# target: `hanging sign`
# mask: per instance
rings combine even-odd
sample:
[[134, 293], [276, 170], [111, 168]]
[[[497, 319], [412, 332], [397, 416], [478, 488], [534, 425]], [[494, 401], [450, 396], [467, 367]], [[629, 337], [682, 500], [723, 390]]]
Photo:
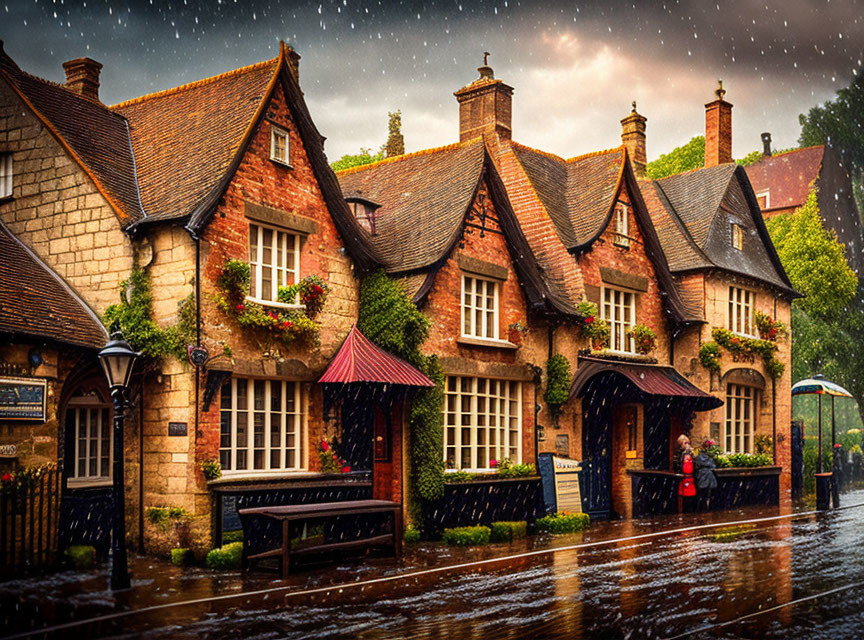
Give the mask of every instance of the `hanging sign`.
[[46, 405], [46, 393], [47, 383], [46, 379], [2, 377], [0, 381], [0, 419], [17, 420], [30, 420], [45, 421]]
[[582, 470], [581, 461], [554, 455], [550, 453], [541, 453], [539, 457], [540, 474], [542, 479], [544, 499], [547, 513], [562, 512], [577, 513], [583, 511], [579, 477]]

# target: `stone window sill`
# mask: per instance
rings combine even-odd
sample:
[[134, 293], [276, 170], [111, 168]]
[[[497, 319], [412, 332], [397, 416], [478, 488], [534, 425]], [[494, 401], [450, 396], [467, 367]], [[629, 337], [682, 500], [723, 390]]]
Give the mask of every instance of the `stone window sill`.
[[478, 338], [465, 336], [461, 336], [456, 340], [457, 344], [468, 346], [475, 346], [496, 348], [508, 350], [515, 350], [519, 348], [519, 346], [511, 342], [505, 340], [495, 339]]
[[266, 300], [246, 296], [245, 301], [257, 304], [267, 307], [285, 310], [290, 310], [305, 311], [305, 305], [299, 304], [291, 304], [283, 303], [278, 301]]
[[293, 165], [289, 163], [273, 157], [270, 157], [269, 160], [274, 164], [280, 167], [287, 169], [293, 169]]

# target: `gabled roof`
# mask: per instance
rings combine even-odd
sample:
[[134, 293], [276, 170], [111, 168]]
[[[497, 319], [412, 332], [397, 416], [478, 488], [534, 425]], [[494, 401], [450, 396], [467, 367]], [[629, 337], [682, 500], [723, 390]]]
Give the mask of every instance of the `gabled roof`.
[[203, 80], [114, 105], [112, 109], [128, 119], [135, 151], [141, 185], [141, 196], [150, 221], [186, 218], [220, 181], [230, 166], [257, 112], [275, 80], [278, 58], [266, 61]]
[[[797, 295], [787, 277], [766, 228], [753, 191], [744, 168], [733, 162], [712, 167], [697, 169], [658, 180], [642, 182], [640, 186], [653, 221], [658, 229], [661, 244], [673, 271], [678, 272], [715, 267], [765, 282], [793, 296]], [[740, 251], [731, 247], [731, 226], [733, 222], [744, 228], [744, 248]]]
[[746, 167], [746, 171], [755, 192], [759, 193], [766, 190], [770, 192], [768, 210], [800, 207], [805, 202], [809, 193], [811, 183], [819, 176], [825, 150], [824, 146], [819, 145], [773, 155]]
[[572, 158], [568, 160], [518, 144], [512, 143], [513, 149], [532, 185], [554, 223], [559, 236], [568, 249], [576, 249], [588, 245], [596, 239], [605, 227], [614, 204], [614, 200], [619, 190], [626, 154], [623, 146]]
[[0, 333], [34, 336], [58, 342], [87, 347], [102, 348], [108, 340], [108, 333], [93, 310], [73, 291], [65, 281], [44, 263], [0, 222], [0, 254], [3, 258], [0, 262]]
[[86, 98], [58, 84], [31, 75], [21, 70], [0, 46], [0, 75], [89, 176], [111, 206], [124, 227], [144, 216], [138, 192], [135, 162], [126, 119], [99, 102]]
[[576, 313], [574, 304], [544, 274], [511, 206], [507, 191], [481, 137], [467, 141], [386, 159], [382, 161], [342, 171], [337, 174], [346, 198], [361, 197], [381, 205], [376, 212], [376, 236], [364, 235], [390, 275], [417, 301], [422, 300], [430, 288], [436, 272], [450, 254], [461, 236], [466, 215], [485, 178], [516, 269], [530, 305], [571, 315]]

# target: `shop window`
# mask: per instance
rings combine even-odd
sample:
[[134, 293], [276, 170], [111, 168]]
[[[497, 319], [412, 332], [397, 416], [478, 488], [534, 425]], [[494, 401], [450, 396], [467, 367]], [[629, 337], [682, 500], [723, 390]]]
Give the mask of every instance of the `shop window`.
[[509, 460], [514, 464], [522, 462], [522, 386], [520, 382], [484, 378], [448, 376], [446, 382], [444, 417], [445, 428], [444, 459], [446, 468], [450, 470], [479, 471], [494, 471], [493, 461]]
[[733, 248], [739, 250], [739, 251], [743, 250], [743, 228], [739, 225], [735, 223], [731, 223], [731, 243]]
[[749, 290], [733, 286], [729, 286], [729, 302], [728, 306], [729, 320], [728, 328], [733, 332], [747, 336], [753, 336], [754, 321], [753, 320], [753, 305], [755, 294]]
[[270, 159], [285, 165], [290, 165], [290, 141], [288, 132], [271, 124], [271, 148]]
[[6, 154], [0, 154], [0, 198], [11, 197], [13, 192], [13, 175], [12, 154], [8, 153]]
[[627, 335], [636, 321], [635, 302], [636, 294], [614, 288], [604, 287], [603, 292], [603, 302], [600, 316], [608, 322], [610, 331], [609, 347], [612, 351], [635, 353], [634, 340]]
[[755, 401], [756, 391], [751, 387], [735, 384], [728, 384], [726, 395], [726, 414], [724, 440], [724, 448], [727, 453], [752, 453], [753, 449], [755, 426]]
[[220, 406], [220, 461], [224, 475], [254, 472], [299, 471], [306, 469], [304, 418], [304, 401], [301, 383], [293, 381], [233, 378], [222, 387]]
[[77, 396], [71, 399], [65, 417], [68, 433], [72, 436], [73, 456], [74, 462], [68, 481], [69, 486], [85, 486], [108, 485], [112, 480], [112, 472], [111, 465], [113, 458], [112, 446], [113, 438], [110, 406], [99, 398], [96, 393], [84, 396]]
[[471, 276], [463, 275], [462, 282], [462, 303], [461, 308], [462, 336], [495, 340], [499, 338], [498, 324], [498, 285], [497, 281]]
[[276, 303], [279, 287], [295, 284], [298, 280], [300, 248], [300, 236], [270, 227], [257, 224], [249, 224], [250, 299], [257, 302]]
[[630, 238], [628, 232], [628, 207], [623, 204], [618, 204], [615, 209], [615, 224], [614, 245], [629, 249], [630, 243]]

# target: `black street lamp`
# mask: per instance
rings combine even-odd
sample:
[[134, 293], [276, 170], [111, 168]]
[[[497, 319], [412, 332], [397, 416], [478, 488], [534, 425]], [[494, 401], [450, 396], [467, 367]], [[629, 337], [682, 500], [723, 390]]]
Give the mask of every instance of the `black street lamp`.
[[128, 571], [125, 532], [124, 447], [123, 441], [124, 427], [125, 391], [128, 385], [135, 360], [140, 354], [133, 351], [120, 332], [116, 332], [111, 335], [111, 339], [98, 354], [107, 378], [114, 408], [113, 432], [113, 499], [114, 505], [111, 550], [111, 566], [110, 587], [113, 591], [130, 588], [130, 579]]

